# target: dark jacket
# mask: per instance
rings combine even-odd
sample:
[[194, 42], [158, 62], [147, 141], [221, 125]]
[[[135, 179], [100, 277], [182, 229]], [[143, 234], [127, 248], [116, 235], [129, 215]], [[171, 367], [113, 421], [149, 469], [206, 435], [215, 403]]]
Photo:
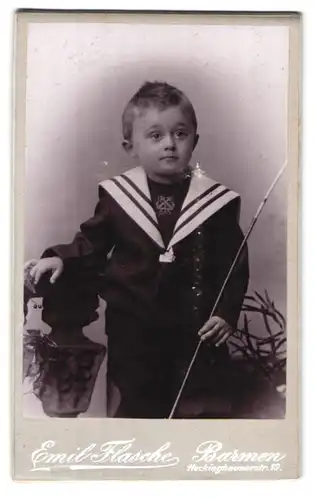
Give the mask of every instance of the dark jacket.
[[[203, 323], [208, 317], [228, 271], [244, 236], [238, 224], [240, 199], [238, 195], [205, 177], [192, 182], [187, 197], [183, 220], [174, 231], [175, 237], [169, 245], [175, 257], [172, 263], [160, 262], [159, 257], [165, 253], [153, 215], [153, 210], [149, 211], [149, 196], [146, 186], [145, 176], [141, 168], [138, 167], [99, 186], [99, 199], [93, 217], [82, 224], [73, 241], [68, 244], [57, 245], [45, 251], [43, 256], [57, 255], [63, 258], [65, 269], [78, 264], [94, 273], [98, 283], [99, 294], [107, 303], [108, 308], [129, 313], [143, 321], [149, 320], [162, 309], [176, 316], [180, 314], [183, 322], [192, 321], [197, 317], [198, 324]], [[215, 313], [236, 327], [242, 303], [248, 284], [248, 259], [245, 247]]]
[[[168, 415], [198, 341], [197, 331], [208, 318], [227, 274], [243, 239], [243, 235], [239, 226], [240, 196], [205, 176], [193, 176], [170, 242], [166, 248], [160, 233], [156, 215], [151, 202], [146, 175], [140, 166], [99, 185], [99, 202], [92, 217], [82, 224], [73, 241], [69, 244], [57, 245], [45, 251], [42, 257], [56, 255], [63, 259], [64, 271], [57, 283], [48, 287], [48, 293], [44, 299], [43, 319], [52, 326], [79, 324], [83, 326], [94, 320], [97, 293], [107, 302], [105, 327], [108, 337], [108, 353], [107, 378], [109, 415], [133, 417], [163, 417]], [[190, 402], [191, 394], [195, 398], [211, 395], [215, 398], [222, 398], [222, 394], [229, 393], [231, 385], [227, 345], [211, 349], [203, 343], [185, 389], [183, 402], [188, 401], [188, 409], [178, 412], [183, 415], [197, 415]], [[231, 326], [236, 327], [249, 278], [247, 249], [245, 246], [214, 314], [224, 318]], [[210, 408], [196, 411], [212, 416], [217, 404], [210, 401]], [[114, 403], [117, 392], [120, 402]]]

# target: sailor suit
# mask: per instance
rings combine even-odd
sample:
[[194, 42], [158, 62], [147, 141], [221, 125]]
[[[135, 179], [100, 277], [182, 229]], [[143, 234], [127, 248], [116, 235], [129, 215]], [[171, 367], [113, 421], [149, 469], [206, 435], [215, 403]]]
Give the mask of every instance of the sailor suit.
[[[93, 217], [82, 224], [73, 241], [69, 244], [57, 245], [45, 251], [43, 257], [57, 255], [63, 258], [65, 269], [85, 269], [79, 276], [95, 277], [86, 280], [86, 284], [93, 282], [98, 294], [106, 301], [106, 333], [108, 337], [108, 415], [117, 417], [160, 418], [167, 417], [185, 372], [199, 339], [197, 333], [209, 316], [217, 296], [243, 238], [239, 223], [240, 199], [239, 195], [201, 173], [189, 177], [174, 224], [167, 236], [161, 234], [158, 213], [152, 202], [152, 188], [141, 166], [99, 183], [99, 200]], [[216, 348], [202, 345], [182, 398], [191, 399], [197, 394], [215, 394], [229, 389], [227, 346]], [[248, 282], [248, 259], [246, 247], [231, 277], [215, 313], [235, 328]], [[159, 199], [161, 210], [171, 210], [168, 196]], [[210, 416], [208, 410], [201, 415]], [[182, 417], [179, 411], [175, 416]]]

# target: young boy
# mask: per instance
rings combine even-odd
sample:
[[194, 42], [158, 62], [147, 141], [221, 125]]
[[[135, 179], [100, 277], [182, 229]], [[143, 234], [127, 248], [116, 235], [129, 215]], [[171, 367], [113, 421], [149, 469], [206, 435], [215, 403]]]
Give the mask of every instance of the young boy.
[[225, 394], [230, 396], [229, 352], [225, 342], [236, 327], [248, 280], [248, 263], [246, 250], [240, 259], [230, 279], [214, 316], [209, 320], [210, 313], [223, 282], [243, 238], [238, 222], [240, 203], [239, 196], [190, 166], [191, 155], [198, 141], [197, 122], [192, 104], [180, 90], [166, 83], [146, 82], [129, 102], [123, 114], [123, 148], [140, 165], [99, 185], [99, 200], [93, 217], [82, 224], [72, 243], [49, 248], [31, 271], [36, 284], [47, 271], [53, 273], [50, 280], [53, 284], [72, 262], [83, 262], [94, 257], [106, 268], [103, 274], [104, 285], [99, 293], [107, 303], [106, 316], [106, 332], [108, 336], [108, 366], [109, 416], [136, 418], [165, 418], [169, 415], [187, 368], [200, 338], [203, 342], [174, 417], [228, 417], [228, 407], [216, 402]]

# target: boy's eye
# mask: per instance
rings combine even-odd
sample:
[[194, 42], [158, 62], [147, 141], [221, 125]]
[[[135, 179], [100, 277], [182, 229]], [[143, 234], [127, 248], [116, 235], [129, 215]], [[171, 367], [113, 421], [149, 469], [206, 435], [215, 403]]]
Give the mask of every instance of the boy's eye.
[[187, 137], [187, 132], [183, 130], [178, 130], [177, 132], [176, 130], [175, 136], [178, 138], [182, 138]]
[[154, 139], [155, 140], [160, 140], [161, 138], [161, 134], [158, 132], [154, 132], [150, 134], [150, 138]]

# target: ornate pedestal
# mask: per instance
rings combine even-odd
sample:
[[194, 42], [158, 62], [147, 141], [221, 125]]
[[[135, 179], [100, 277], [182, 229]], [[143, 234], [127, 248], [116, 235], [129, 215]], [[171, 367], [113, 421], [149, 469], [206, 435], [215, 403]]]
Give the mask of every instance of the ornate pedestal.
[[97, 309], [99, 305], [97, 276], [91, 273], [87, 274], [77, 269], [69, 270], [61, 276], [55, 284], [49, 284], [49, 277], [43, 277], [35, 288], [27, 269], [25, 277], [24, 298], [24, 313], [27, 314], [27, 304], [33, 297], [43, 297], [42, 319], [51, 327], [51, 331], [48, 335], [36, 330], [27, 331], [24, 335], [24, 376], [32, 372], [34, 378], [33, 387], [34, 394], [41, 400], [44, 412], [51, 417], [76, 417], [87, 410], [89, 406], [98, 372], [106, 353], [106, 347], [90, 340], [83, 333], [83, 328], [98, 318]]

